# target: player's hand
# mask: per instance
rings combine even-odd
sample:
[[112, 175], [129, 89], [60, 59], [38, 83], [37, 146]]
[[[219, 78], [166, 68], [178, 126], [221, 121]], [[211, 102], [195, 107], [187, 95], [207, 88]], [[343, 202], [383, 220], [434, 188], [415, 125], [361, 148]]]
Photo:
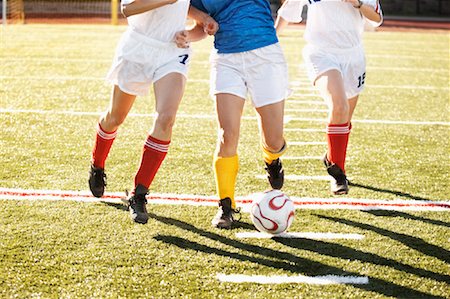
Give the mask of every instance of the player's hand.
[[209, 35], [213, 35], [218, 31], [219, 27], [218, 23], [212, 18], [208, 16], [203, 24], [203, 26], [204, 32], [208, 34]]
[[184, 31], [180, 31], [175, 34], [174, 42], [176, 43], [177, 47], [182, 48], [189, 48], [190, 43], [188, 40], [188, 33], [185, 29]]

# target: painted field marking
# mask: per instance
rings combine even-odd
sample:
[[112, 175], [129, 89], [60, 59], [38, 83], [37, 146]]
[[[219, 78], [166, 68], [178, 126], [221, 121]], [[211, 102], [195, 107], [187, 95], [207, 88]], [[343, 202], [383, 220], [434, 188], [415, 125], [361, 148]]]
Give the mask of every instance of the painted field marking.
[[322, 100], [318, 101], [310, 100], [302, 100], [290, 99], [286, 102], [288, 103], [301, 104], [308, 105], [306, 104], [313, 105], [321, 105], [326, 106], [326, 103]]
[[[378, 124], [395, 125], [433, 125], [450, 126], [450, 122], [434, 121], [408, 121], [386, 120], [379, 120], [363, 119], [365, 120], [352, 119], [352, 123]], [[316, 118], [296, 117], [290, 117], [288, 122], [284, 121], [287, 123], [291, 121], [299, 121], [314, 122], [327, 123], [329, 119], [323, 118]]]
[[367, 276], [340, 276], [336, 275], [314, 276], [313, 277], [300, 275], [296, 276], [287, 276], [282, 275], [274, 276], [252, 275], [248, 275], [234, 274], [228, 275], [219, 273], [217, 275], [217, 279], [222, 282], [241, 283], [273, 284], [279, 284], [290, 283], [322, 285], [337, 284], [368, 284], [369, 280]]
[[358, 234], [354, 234], [334, 233], [326, 232], [328, 233], [305, 232], [288, 232], [275, 235], [270, 234], [261, 232], [239, 232], [234, 235], [238, 238], [252, 238], [261, 239], [280, 238], [284, 238], [293, 239], [298, 238], [318, 240], [329, 239], [343, 239], [360, 240], [364, 239], [364, 235]]
[[[290, 197], [297, 209], [342, 209], [365, 210], [396, 210], [400, 211], [404, 210], [427, 211], [450, 211], [450, 201], [444, 201], [404, 200], [380, 200], [368, 199], [342, 198], [323, 198], [301, 197], [290, 196]], [[0, 188], [0, 199], [9, 200], [41, 200], [91, 202], [101, 202], [122, 203], [125, 196], [124, 192], [106, 192], [102, 198], [96, 198], [91, 195], [89, 191], [71, 191], [49, 190], [32, 190], [20, 189]], [[211, 196], [180, 194], [163, 194], [155, 193], [147, 196], [147, 201], [152, 204], [186, 205], [209, 206], [217, 206], [218, 201], [216, 196]], [[244, 209], [250, 206], [256, 195], [251, 194], [246, 196], [240, 196], [236, 197], [236, 203]]]
[[295, 91], [305, 91], [312, 92], [316, 91], [316, 88], [312, 86], [306, 86], [308, 87], [302, 86], [292, 86], [291, 89]]
[[329, 111], [326, 109], [289, 109], [287, 108], [283, 110], [286, 112], [308, 112], [325, 113]]
[[[46, 110], [24, 109], [0, 109], [0, 113], [20, 113], [43, 114], [66, 115], [90, 116], [92, 115], [99, 116], [103, 111], [96, 112], [74, 111], [62, 111]], [[357, 123], [380, 124], [407, 125], [435, 125], [450, 126], [450, 122], [432, 121], [406, 121], [384, 120], [369, 120], [371, 119], [361, 120], [356, 119], [351, 122]], [[216, 115], [200, 114], [183, 114], [181, 113], [176, 116], [180, 118], [205, 119], [216, 119]], [[293, 117], [289, 117], [288, 121], [285, 120], [285, 124], [291, 121], [298, 121], [315, 122], [326, 123], [328, 120], [324, 118], [309, 118]], [[127, 116], [136, 117], [154, 117], [156, 114], [149, 114], [131, 113]], [[243, 116], [242, 119], [249, 120], [256, 120], [257, 118], [253, 116]]]
[[[282, 160], [322, 160], [323, 158], [323, 156], [283, 156]], [[290, 146], [290, 143], [289, 144]]]
[[326, 145], [327, 143], [328, 142], [314, 141], [303, 142], [301, 141], [293, 141], [288, 143], [290, 144], [289, 145], [296, 146], [300, 146], [317, 145]]
[[[295, 93], [292, 95], [300, 97], [308, 97], [321, 98], [321, 96], [319, 94], [315, 93]], [[291, 101], [291, 97], [290, 99], [287, 100], [290, 101]]]
[[[82, 62], [85, 63], [87, 62], [92, 63], [103, 63], [109, 66], [112, 60], [103, 57], [89, 58], [88, 57], [84, 58], [68, 57], [70, 58], [58, 57], [39, 56], [29, 57], [4, 57], [1, 59], [3, 63], [14, 63], [18, 62], [23, 63], [24, 61], [31, 62], [35, 61], [38, 62], [51, 62], [54, 64], [58, 63], [65, 64], [73, 62], [76, 63]], [[394, 67], [372, 66], [367, 66], [367, 69], [372, 70], [394, 71], [417, 72], [437, 72], [446, 73], [449, 71], [444, 68], [425, 68], [403, 67]], [[210, 61], [194, 60], [189, 63], [192, 65], [209, 65]], [[305, 84], [305, 81], [291, 81], [291, 86]], [[298, 75], [299, 78], [308, 78], [308, 76], [305, 72]], [[304, 67], [304, 64], [296, 64], [299, 65]], [[446, 52], [438, 52], [444, 54]]]
[[325, 129], [321, 129], [303, 128], [286, 128], [285, 127], [284, 132], [318, 132], [323, 133], [327, 131]]
[[[318, 175], [320, 176], [316, 176], [298, 175], [286, 175], [284, 176], [285, 180], [298, 181], [330, 181], [330, 176], [326, 175], [327, 176]], [[263, 179], [265, 180], [267, 179], [267, 175], [256, 175], [255, 177], [259, 179]]]
[[[417, 89], [422, 90], [449, 90], [450, 88], [449, 87], [441, 86], [420, 85], [378, 85], [368, 84], [364, 86], [367, 88], [371, 88], [392, 89], [404, 89], [413, 90]], [[292, 89], [297, 91], [298, 90], [306, 90], [310, 91], [315, 90], [315, 88], [311, 88], [295, 87], [295, 85]]]

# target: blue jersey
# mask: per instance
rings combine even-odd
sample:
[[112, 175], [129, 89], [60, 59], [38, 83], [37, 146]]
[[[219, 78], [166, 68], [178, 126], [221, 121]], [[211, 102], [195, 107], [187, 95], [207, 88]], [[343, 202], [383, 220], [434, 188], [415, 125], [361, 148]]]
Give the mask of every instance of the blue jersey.
[[191, 0], [191, 4], [198, 9], [207, 13], [219, 23], [219, 29], [215, 36], [214, 44], [219, 53], [236, 53], [253, 50], [259, 48], [273, 44], [278, 42], [278, 40], [274, 26], [274, 22], [271, 13], [270, 4], [268, 0]]

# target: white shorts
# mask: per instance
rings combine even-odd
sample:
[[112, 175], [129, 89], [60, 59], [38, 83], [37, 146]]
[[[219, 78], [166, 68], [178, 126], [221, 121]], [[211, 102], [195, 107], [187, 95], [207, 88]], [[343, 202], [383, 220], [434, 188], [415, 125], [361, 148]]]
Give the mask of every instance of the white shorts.
[[303, 55], [309, 78], [314, 85], [318, 77], [327, 71], [332, 70], [338, 70], [341, 74], [343, 78], [346, 95], [348, 99], [352, 98], [360, 94], [364, 87], [366, 72], [366, 62], [362, 45], [349, 49], [342, 50], [338, 49], [324, 49], [315, 47], [311, 45], [306, 45], [303, 50]]
[[107, 80], [114, 85], [118, 85], [121, 90], [132, 95], [147, 95], [149, 91], [151, 83], [157, 81], [169, 73], [179, 73], [187, 77], [188, 69], [191, 53], [190, 49], [183, 49], [179, 48], [173, 43], [164, 43], [147, 37], [131, 30], [127, 30], [122, 37], [117, 48], [112, 66], [107, 76]]
[[288, 69], [285, 58], [280, 45], [278, 43], [249, 51], [239, 53], [223, 54], [219, 54], [215, 51], [212, 52], [210, 58], [211, 63], [210, 86], [210, 95], [214, 96], [220, 93], [227, 93], [235, 95], [245, 99], [249, 93], [253, 104], [256, 108], [282, 101], [289, 95]]

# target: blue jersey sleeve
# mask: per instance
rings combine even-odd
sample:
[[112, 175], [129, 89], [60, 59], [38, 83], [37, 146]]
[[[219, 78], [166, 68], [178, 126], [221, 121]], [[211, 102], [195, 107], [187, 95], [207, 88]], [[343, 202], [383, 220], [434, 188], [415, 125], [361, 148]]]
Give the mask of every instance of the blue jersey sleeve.
[[208, 13], [208, 12], [204, 6], [201, 0], [191, 0], [190, 4], [196, 8], [206, 13]]

